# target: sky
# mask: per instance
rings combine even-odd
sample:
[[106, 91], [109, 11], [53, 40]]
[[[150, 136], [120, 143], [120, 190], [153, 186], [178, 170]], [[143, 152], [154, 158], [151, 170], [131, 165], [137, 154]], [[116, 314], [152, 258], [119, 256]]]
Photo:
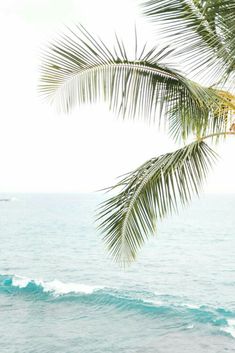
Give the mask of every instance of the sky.
[[[118, 176], [134, 169], [150, 158], [175, 149], [179, 147], [163, 132], [159, 132], [157, 126], [149, 126], [143, 122], [117, 119], [104, 103], [88, 106], [76, 107], [70, 115], [59, 114], [39, 96], [37, 89], [42, 50], [58, 33], [63, 32], [65, 25], [82, 24], [90, 31], [98, 35], [110, 44], [115, 31], [131, 46], [134, 38], [134, 26], [136, 25], [141, 40], [156, 43], [159, 39], [156, 29], [141, 16], [137, 0], [85, 0], [0, 0], [1, 60], [0, 152], [1, 171], [0, 176], [0, 192], [85, 192], [94, 191], [114, 184]], [[209, 176], [204, 190], [210, 193], [235, 193], [235, 182], [234, 151], [235, 141], [232, 137], [216, 149], [221, 158]]]

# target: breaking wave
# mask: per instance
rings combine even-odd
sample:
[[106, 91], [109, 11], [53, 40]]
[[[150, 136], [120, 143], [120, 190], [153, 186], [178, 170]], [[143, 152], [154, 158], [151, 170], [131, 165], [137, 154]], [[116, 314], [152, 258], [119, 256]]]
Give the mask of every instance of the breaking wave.
[[26, 299], [56, 301], [72, 301], [80, 303], [92, 305], [97, 307], [108, 306], [116, 307], [118, 310], [133, 311], [149, 316], [167, 319], [180, 320], [184, 329], [194, 329], [195, 325], [200, 323], [205, 324], [210, 324], [220, 330], [221, 334], [229, 335], [235, 338], [235, 312], [221, 308], [215, 308], [204, 305], [204, 306], [197, 305], [183, 300], [183, 298], [166, 295], [162, 295], [150, 292], [130, 291], [119, 290], [115, 288], [109, 288], [97, 285], [91, 286], [91, 285], [76, 283], [65, 283], [56, 279], [52, 281], [46, 281], [39, 279], [33, 279], [16, 275], [0, 275], [0, 294], [13, 295], [26, 297]]

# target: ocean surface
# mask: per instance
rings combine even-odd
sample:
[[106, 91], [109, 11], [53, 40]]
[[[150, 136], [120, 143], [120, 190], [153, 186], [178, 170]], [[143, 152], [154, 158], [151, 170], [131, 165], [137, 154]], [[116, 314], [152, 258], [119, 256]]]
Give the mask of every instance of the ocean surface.
[[97, 194], [18, 194], [14, 195], [1, 195], [1, 198], [11, 197], [10, 201], [0, 201], [0, 353], [136, 353], [192, 353], [210, 353], [235, 352], [235, 195], [207, 195], [195, 200], [187, 209], [159, 224], [158, 235], [149, 242], [140, 252], [137, 262], [124, 270], [109, 258], [94, 224], [94, 214], [101, 196]]

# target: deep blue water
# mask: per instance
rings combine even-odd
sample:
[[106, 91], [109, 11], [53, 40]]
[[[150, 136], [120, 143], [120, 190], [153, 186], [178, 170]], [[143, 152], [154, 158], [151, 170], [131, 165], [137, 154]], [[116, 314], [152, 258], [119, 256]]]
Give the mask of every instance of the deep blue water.
[[0, 353], [87, 353], [110, 352], [141, 353], [226, 352], [235, 352], [235, 195], [208, 195], [192, 203], [191, 207], [181, 212], [178, 216], [170, 217], [159, 226], [158, 235], [143, 248], [136, 263], [124, 270], [110, 260], [103, 246], [102, 240], [93, 223], [95, 210], [101, 196], [95, 195], [63, 194], [20, 194], [9, 196], [14, 197], [11, 202], [0, 202]]

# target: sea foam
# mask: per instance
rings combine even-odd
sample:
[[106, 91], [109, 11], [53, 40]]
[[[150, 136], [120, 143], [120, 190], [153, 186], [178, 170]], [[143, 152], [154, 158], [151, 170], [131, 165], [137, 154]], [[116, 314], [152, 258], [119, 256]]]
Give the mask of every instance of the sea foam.
[[[97, 290], [105, 288], [102, 286], [93, 286], [85, 284], [75, 283], [65, 283], [56, 279], [52, 281], [45, 281], [41, 279], [34, 279], [26, 277], [15, 275], [11, 277], [11, 283], [12, 287], [25, 288], [31, 284], [34, 284], [42, 288], [43, 292], [49, 293], [53, 293], [55, 295], [63, 295], [73, 293], [78, 293], [91, 294]], [[6, 277], [5, 284], [7, 284], [7, 280], [10, 281]]]
[[228, 326], [226, 327], [221, 328], [221, 330], [229, 334], [234, 338], [235, 338], [235, 319], [227, 319], [227, 322]]

